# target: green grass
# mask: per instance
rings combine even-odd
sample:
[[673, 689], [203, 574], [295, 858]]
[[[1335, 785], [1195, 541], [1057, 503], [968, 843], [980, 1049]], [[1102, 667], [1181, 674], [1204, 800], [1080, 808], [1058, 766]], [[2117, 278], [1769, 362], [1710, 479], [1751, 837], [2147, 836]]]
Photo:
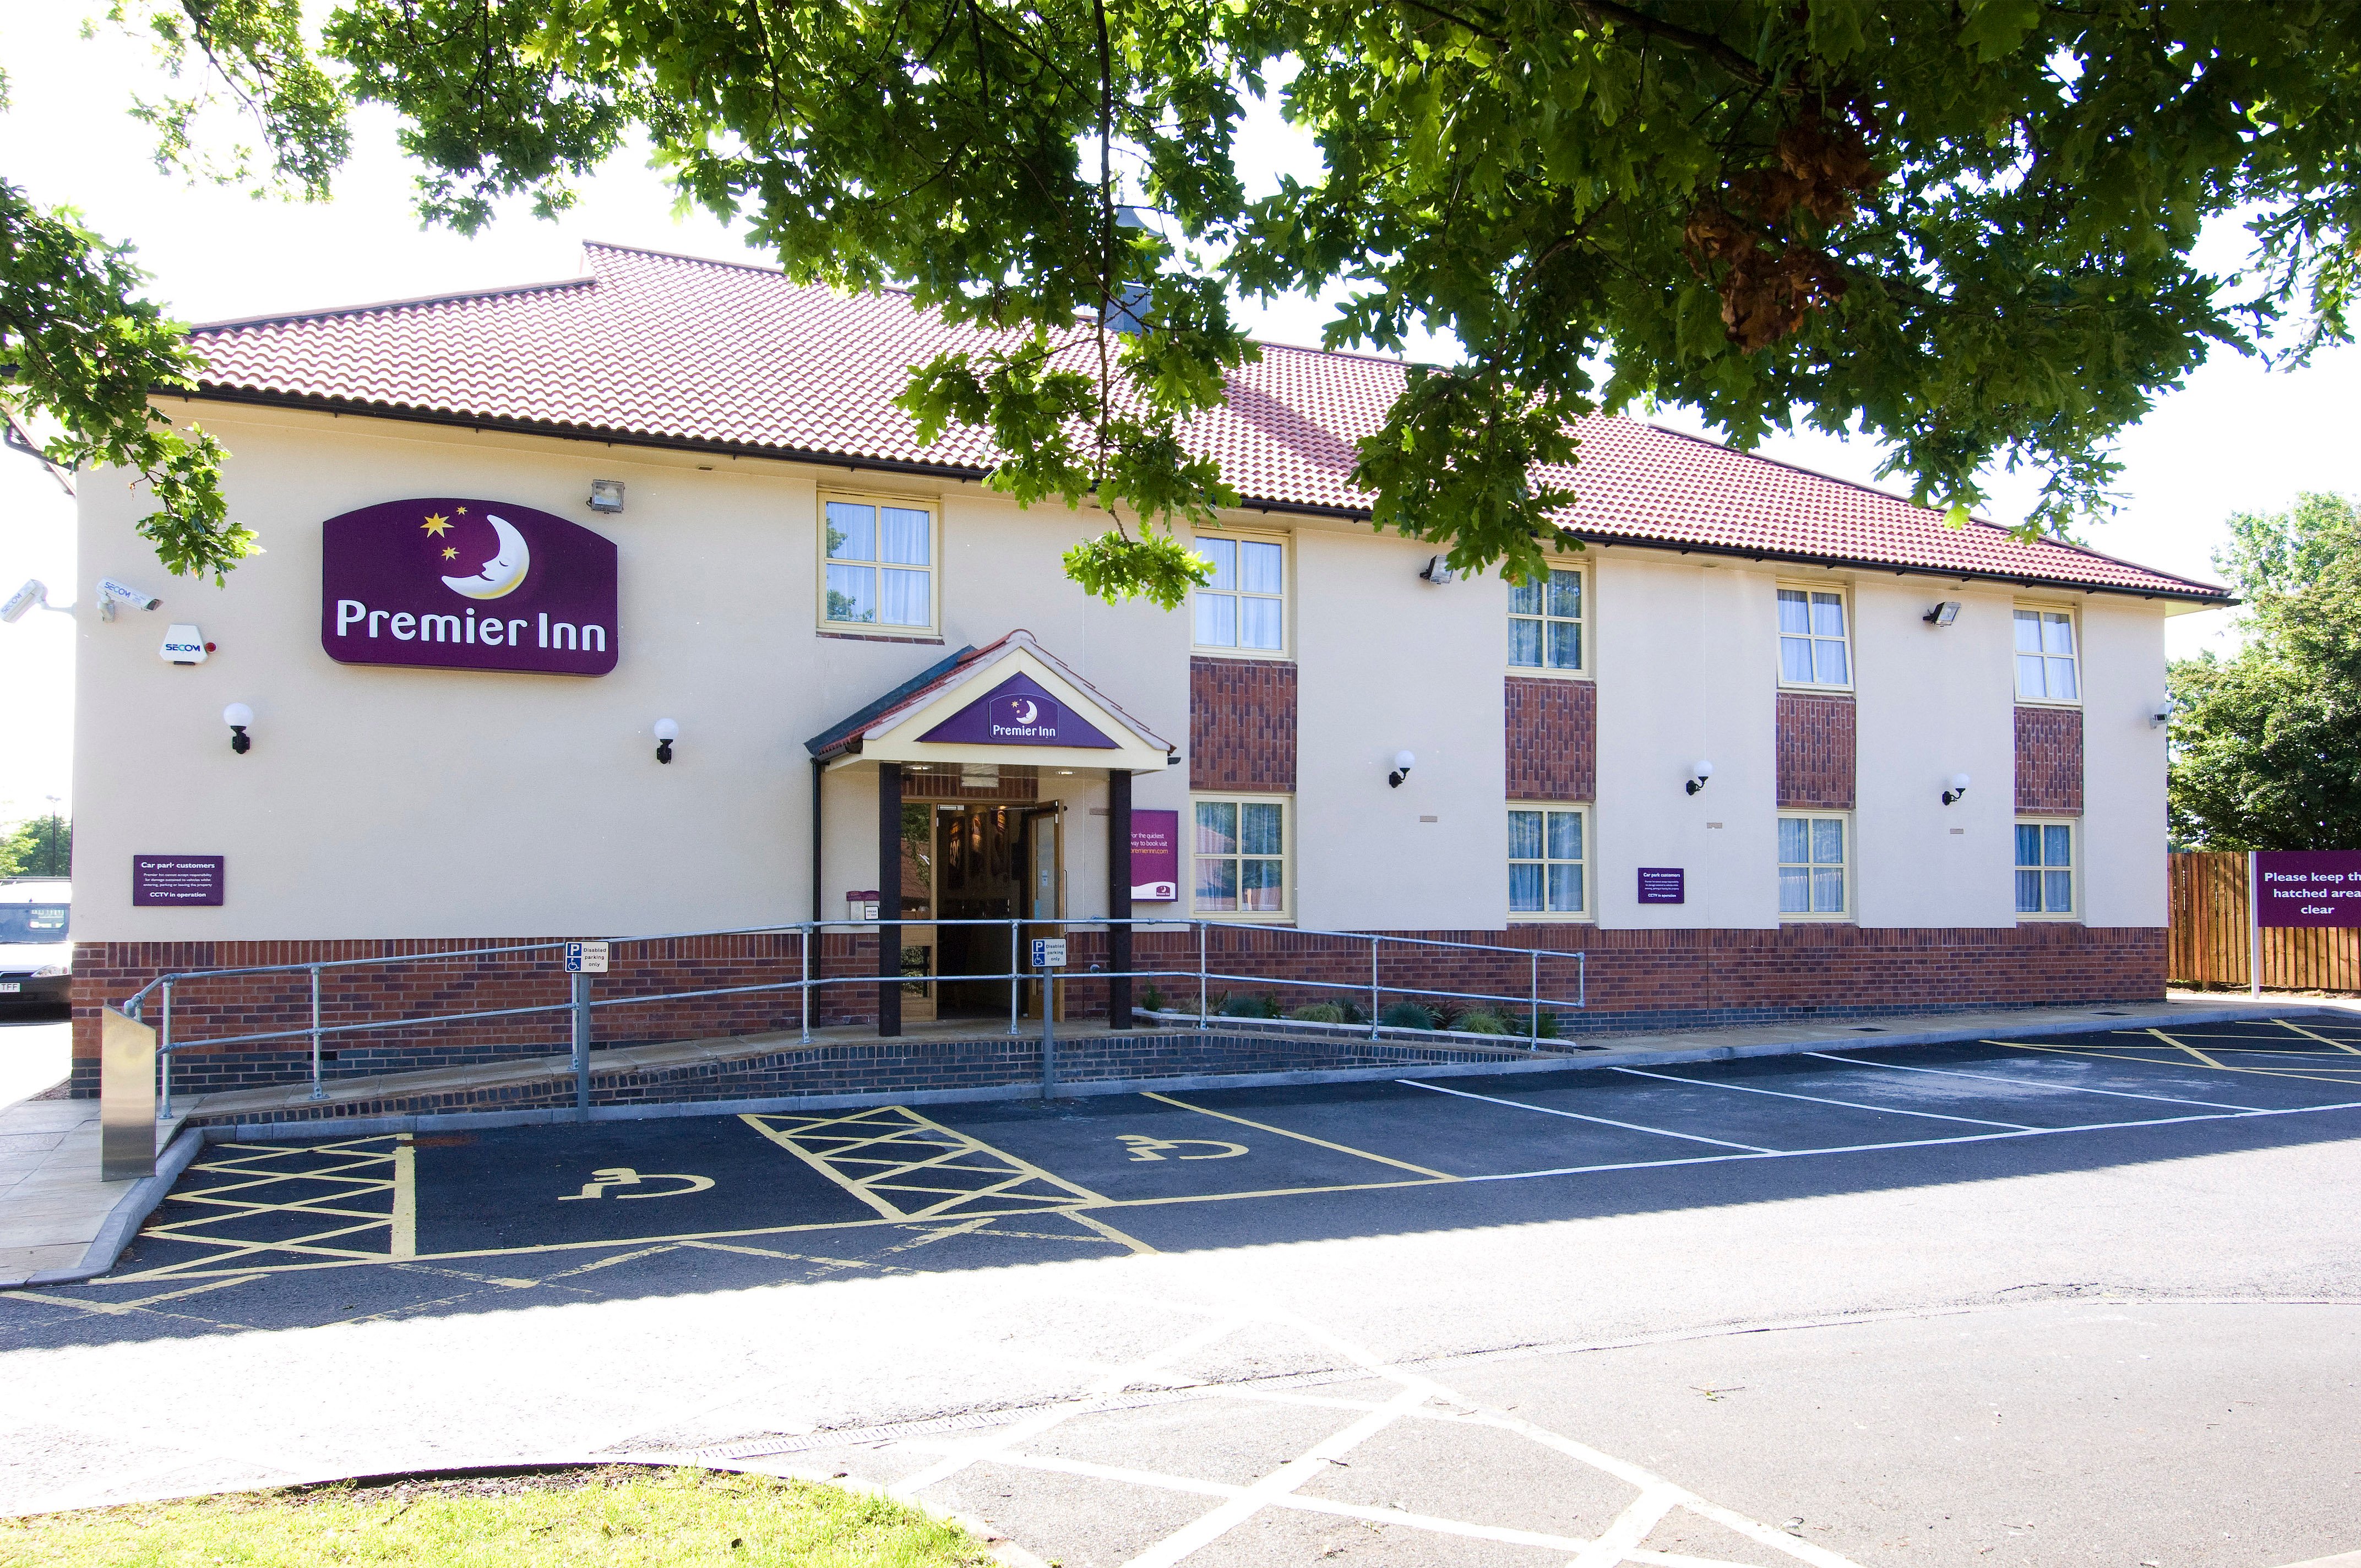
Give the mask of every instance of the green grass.
[[346, 1485], [0, 1519], [0, 1563], [105, 1568], [323, 1568], [326, 1565], [401, 1564], [427, 1568], [647, 1568], [712, 1564], [817, 1568], [968, 1568], [992, 1561], [976, 1537], [899, 1503], [807, 1483], [699, 1470], [618, 1468], [587, 1472], [360, 1486]]

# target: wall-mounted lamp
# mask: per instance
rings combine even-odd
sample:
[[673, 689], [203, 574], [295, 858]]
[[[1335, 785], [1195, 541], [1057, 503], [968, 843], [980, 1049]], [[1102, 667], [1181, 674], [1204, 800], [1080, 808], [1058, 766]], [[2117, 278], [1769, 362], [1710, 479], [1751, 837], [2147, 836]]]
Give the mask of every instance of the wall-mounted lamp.
[[1454, 580], [1455, 573], [1449, 565], [1447, 555], [1437, 554], [1433, 556], [1418, 575], [1423, 580], [1433, 585], [1440, 586], [1448, 584]]
[[1961, 607], [1960, 601], [1939, 601], [1921, 619], [1927, 623], [1938, 627], [1947, 627], [1953, 624]]
[[1949, 788], [1940, 797], [1946, 806], [1955, 803], [1967, 792], [1971, 782], [1970, 775], [1960, 773], [1951, 776]]
[[2176, 711], [2177, 706], [2171, 697], [2168, 696], [2159, 700], [2150, 711], [2148, 718], [2151, 729], [2168, 724]]
[[231, 746], [234, 752], [242, 755], [249, 751], [252, 743], [247, 729], [254, 723], [253, 710], [245, 703], [232, 703], [224, 708], [222, 718], [232, 732]]
[[1692, 776], [1686, 784], [1686, 793], [1692, 796], [1700, 792], [1713, 774], [1714, 765], [1708, 761], [1701, 760], [1695, 762], [1692, 767]]
[[604, 513], [621, 513], [625, 509], [625, 486], [623, 481], [608, 479], [592, 481], [587, 505], [594, 511]]
[[1389, 787], [1399, 788], [1415, 764], [1415, 756], [1411, 751], [1403, 750], [1397, 752], [1393, 760], [1393, 770], [1389, 775]]
[[679, 734], [679, 726], [675, 720], [666, 718], [656, 720], [652, 730], [658, 741], [655, 757], [660, 763], [669, 763], [673, 759], [673, 746]]

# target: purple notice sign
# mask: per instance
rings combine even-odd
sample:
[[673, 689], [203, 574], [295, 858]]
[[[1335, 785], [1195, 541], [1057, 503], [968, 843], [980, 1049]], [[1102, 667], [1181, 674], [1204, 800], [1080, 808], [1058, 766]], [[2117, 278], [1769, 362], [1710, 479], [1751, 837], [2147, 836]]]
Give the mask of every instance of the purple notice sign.
[[220, 906], [224, 902], [225, 858], [221, 856], [181, 855], [137, 855], [134, 859], [133, 905], [138, 907], [189, 905]]
[[2315, 851], [2312, 852], [2259, 852], [2256, 855], [2257, 923], [2261, 927], [2361, 927], [2361, 851]]
[[430, 498], [383, 503], [331, 518], [323, 526], [322, 642], [328, 654], [341, 663], [597, 675], [614, 670], [619, 655], [616, 544], [572, 521], [527, 507], [476, 499]]
[[1178, 840], [1180, 813], [1176, 810], [1135, 810], [1132, 814], [1130, 864], [1131, 895], [1135, 902], [1177, 902], [1180, 857]]
[[1115, 749], [1116, 743], [1082, 718], [1067, 710], [1030, 677], [1019, 672], [918, 738], [923, 742]]
[[1642, 905], [1685, 905], [1685, 868], [1642, 868], [1638, 869], [1637, 902]]

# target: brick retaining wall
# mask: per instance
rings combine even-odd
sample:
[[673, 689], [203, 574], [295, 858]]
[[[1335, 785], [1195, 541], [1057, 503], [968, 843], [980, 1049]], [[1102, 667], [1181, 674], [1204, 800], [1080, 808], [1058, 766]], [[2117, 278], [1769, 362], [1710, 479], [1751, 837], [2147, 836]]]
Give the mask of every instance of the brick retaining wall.
[[[1589, 1008], [1550, 1007], [1567, 1034], [2009, 1006], [2157, 1000], [2165, 990], [2165, 930], [2044, 923], [2001, 928], [1882, 929], [1816, 923], [1758, 930], [1600, 930], [1584, 924], [1400, 934], [1431, 939], [1497, 943], [1539, 951], [1543, 996], [1565, 1002], [1576, 996], [1576, 953], [1587, 955]], [[385, 1030], [328, 1038], [324, 1077], [340, 1078], [547, 1055], [566, 1048], [570, 1025], [563, 1010], [442, 1025], [401, 1022], [466, 1008], [522, 1007], [564, 1003], [568, 986], [555, 948], [517, 959], [455, 957], [406, 965], [368, 963], [323, 971], [323, 1022], [380, 1020]], [[514, 946], [459, 940], [403, 942], [77, 944], [73, 1093], [97, 1092], [98, 1014], [162, 972]], [[1282, 1008], [1346, 997], [1366, 1005], [1367, 944], [1265, 927], [1221, 927], [1210, 933], [1209, 968], [1256, 978], [1211, 982], [1210, 992], [1268, 995]], [[800, 971], [796, 936], [696, 938], [615, 948], [612, 971], [593, 982], [597, 998], [793, 981]], [[593, 1036], [599, 1045], [638, 1044], [794, 1029], [801, 1016], [795, 991], [598, 1008]], [[300, 972], [183, 982], [175, 1000], [176, 1035], [184, 1040], [307, 1025], [309, 979]], [[1389, 1003], [1406, 987], [1525, 996], [1533, 961], [1523, 952], [1492, 953], [1388, 947], [1381, 967]], [[175, 1089], [199, 1092], [298, 1080], [309, 1074], [308, 1042], [294, 1039], [175, 1055]], [[1196, 935], [1144, 931], [1137, 938], [1137, 968], [1189, 971], [1158, 986], [1171, 1005], [1194, 1009]], [[1088, 975], [1104, 959], [1104, 934], [1077, 931], [1069, 938], [1073, 980], [1063, 986], [1069, 1017], [1104, 1016], [1106, 987]], [[854, 982], [815, 992], [816, 1025], [873, 1021], [874, 987]], [[820, 974], [873, 975], [874, 937], [825, 936], [816, 950]], [[1288, 981], [1331, 981], [1354, 987], [1345, 993]]]

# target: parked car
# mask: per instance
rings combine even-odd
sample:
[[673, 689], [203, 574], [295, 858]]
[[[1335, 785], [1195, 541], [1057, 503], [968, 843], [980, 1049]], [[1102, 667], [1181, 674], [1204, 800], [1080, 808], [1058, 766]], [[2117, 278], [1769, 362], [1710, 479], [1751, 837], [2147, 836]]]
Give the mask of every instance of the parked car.
[[71, 883], [65, 878], [35, 877], [0, 880], [0, 1007], [22, 1005], [65, 1006], [70, 1003], [72, 955], [69, 927]]

